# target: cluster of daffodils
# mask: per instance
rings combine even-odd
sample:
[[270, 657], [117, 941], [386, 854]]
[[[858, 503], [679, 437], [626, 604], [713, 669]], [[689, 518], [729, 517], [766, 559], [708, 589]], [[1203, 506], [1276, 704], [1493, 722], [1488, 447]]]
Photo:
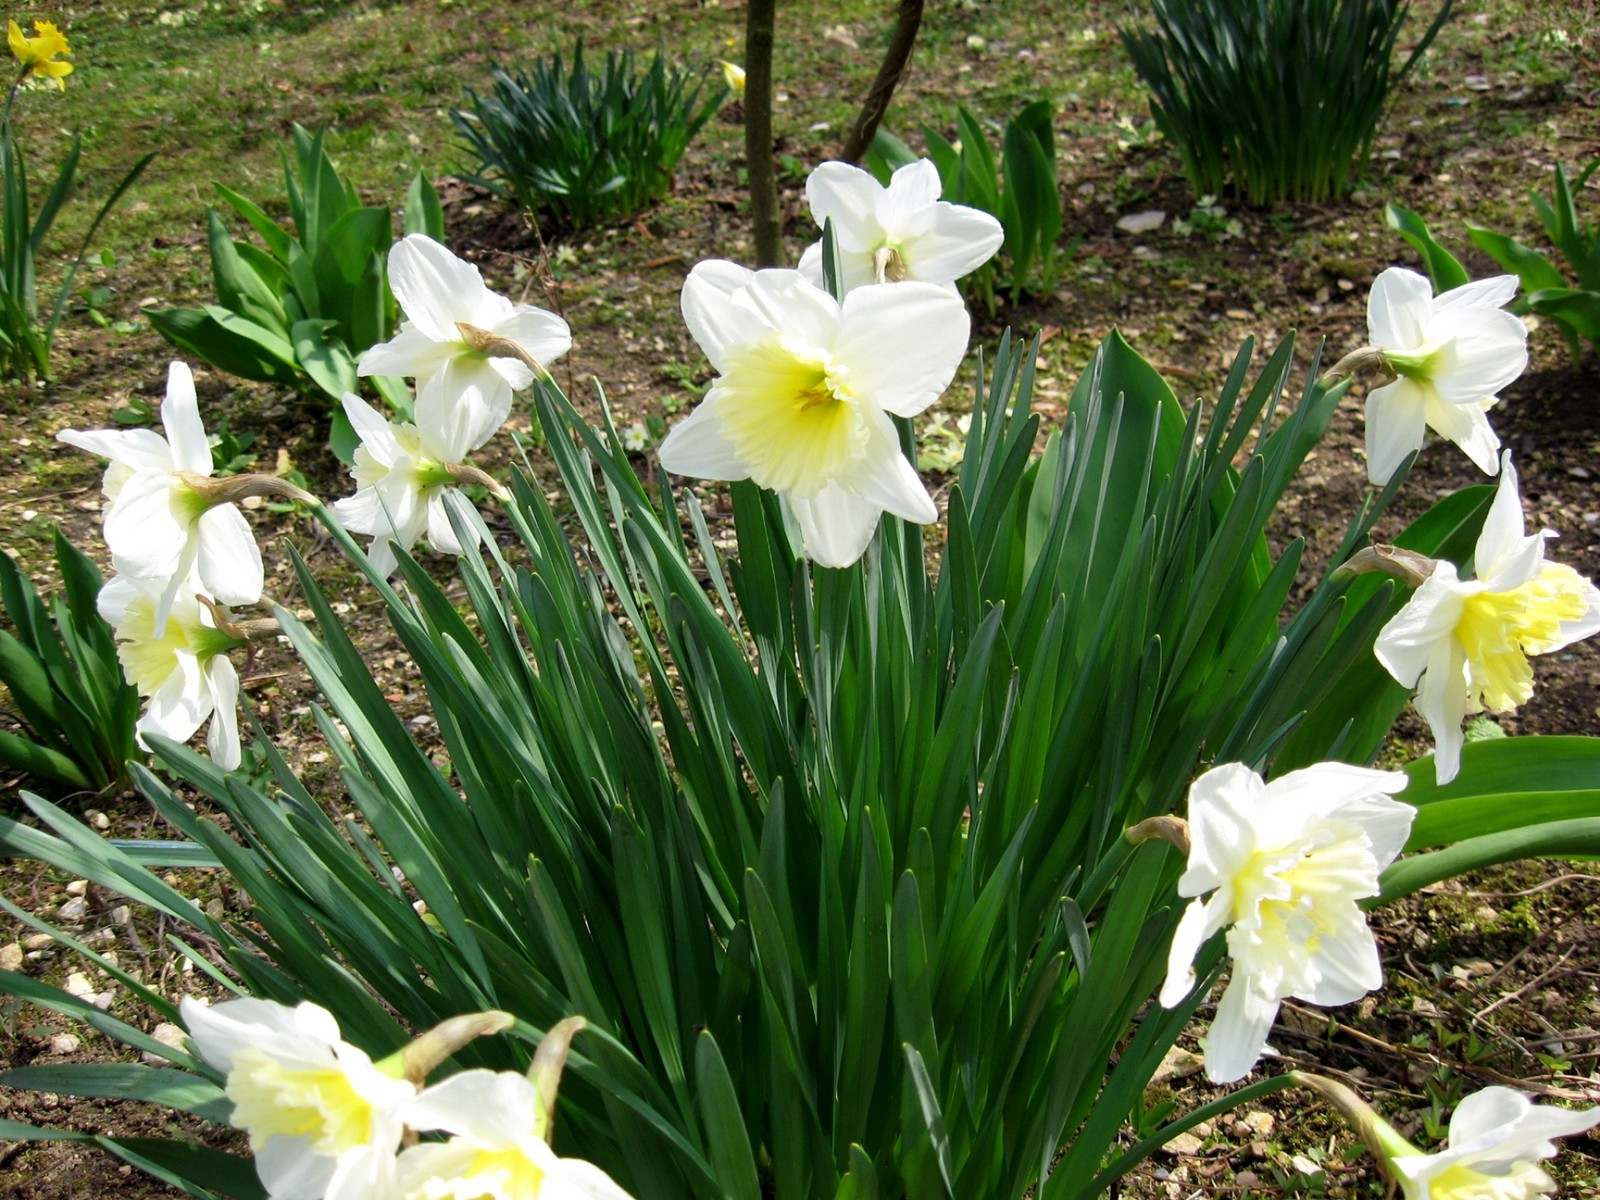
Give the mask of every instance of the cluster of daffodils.
[[1530, 698], [1533, 688], [1528, 656], [1547, 654], [1600, 630], [1600, 591], [1568, 567], [1544, 560], [1544, 545], [1553, 530], [1527, 536], [1516, 474], [1486, 415], [1528, 363], [1526, 326], [1503, 308], [1516, 295], [1517, 278], [1506, 275], [1469, 283], [1435, 296], [1427, 278], [1399, 267], [1380, 273], [1369, 296], [1369, 345], [1347, 357], [1333, 372], [1340, 375], [1361, 366], [1376, 366], [1390, 381], [1370, 391], [1366, 403], [1367, 463], [1371, 482], [1385, 485], [1421, 445], [1429, 428], [1455, 444], [1486, 474], [1500, 473], [1498, 489], [1474, 554], [1474, 579], [1463, 579], [1453, 563], [1421, 560], [1397, 572], [1418, 588], [1408, 604], [1382, 629], [1375, 646], [1378, 659], [1399, 683], [1417, 688], [1416, 707], [1434, 733], [1438, 782], [1447, 784], [1459, 771], [1464, 718], [1478, 712], [1509, 713]]
[[935, 504], [901, 447], [892, 417], [913, 418], [934, 403], [949, 385], [966, 351], [971, 323], [953, 282], [991, 257], [1003, 241], [1000, 224], [988, 214], [939, 200], [940, 182], [933, 164], [925, 160], [899, 168], [886, 189], [864, 170], [839, 163], [821, 165], [808, 181], [807, 195], [819, 226], [831, 224], [838, 253], [839, 298], [823, 289], [822, 243], [808, 249], [798, 270], [753, 271], [724, 260], [697, 263], [683, 289], [682, 306], [687, 325], [718, 374], [705, 399], [687, 419], [673, 428], [659, 450], [660, 463], [672, 473], [716, 480], [749, 480], [780, 495], [800, 526], [804, 552], [824, 567], [848, 567], [866, 552], [883, 511], [923, 525], [938, 519]]
[[584, 1026], [581, 1018], [570, 1018], [547, 1033], [528, 1075], [468, 1069], [428, 1087], [426, 1077], [473, 1038], [502, 1032], [513, 1023], [508, 1015], [492, 1011], [450, 1020], [378, 1063], [343, 1039], [334, 1016], [309, 1001], [293, 1007], [258, 999], [231, 1000], [211, 1006], [186, 998], [179, 1009], [197, 1056], [225, 1077], [225, 1094], [233, 1106], [231, 1123], [248, 1134], [258, 1174], [271, 1200], [631, 1200], [604, 1171], [585, 1161], [558, 1157], [550, 1145], [554, 1102], [571, 1037]]
[[[184, 742], [209, 722], [207, 752], [225, 770], [238, 767], [242, 759], [237, 717], [239, 678], [228, 653], [277, 628], [272, 620], [236, 620], [229, 609], [263, 601], [263, 556], [238, 502], [272, 495], [318, 506], [317, 498], [275, 476], [253, 474], [214, 479], [212, 454], [189, 366], [173, 362], [161, 411], [164, 436], [148, 429], [59, 432], [59, 440], [109, 460], [103, 483], [103, 530], [115, 575], [102, 590], [98, 609], [114, 630], [124, 674], [146, 703], [137, 730]], [[441, 553], [464, 553], [445, 499], [461, 483], [501, 492], [494, 479], [464, 461], [499, 430], [511, 411], [513, 391], [530, 386], [543, 364], [567, 352], [571, 339], [564, 320], [529, 305], [516, 305], [486, 288], [477, 269], [426, 237], [413, 235], [394, 245], [389, 257], [391, 285], [407, 319], [391, 341], [370, 348], [358, 364], [360, 373], [402, 375], [416, 379], [415, 422], [389, 422], [358, 396], [346, 393], [342, 405], [360, 439], [353, 470], [358, 491], [332, 507], [348, 531], [370, 536], [373, 567], [385, 576], [397, 569], [396, 547], [408, 551], [421, 539]]]

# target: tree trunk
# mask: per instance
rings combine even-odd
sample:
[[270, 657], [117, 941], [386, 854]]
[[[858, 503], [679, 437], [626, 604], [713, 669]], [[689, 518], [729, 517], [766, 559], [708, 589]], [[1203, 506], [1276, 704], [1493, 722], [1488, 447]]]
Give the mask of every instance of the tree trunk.
[[774, 87], [772, 73], [776, 0], [749, 0], [747, 7], [745, 54], [746, 88], [744, 93], [746, 158], [751, 198], [750, 204], [757, 267], [785, 266], [773, 152], [772, 115]]
[[900, 0], [896, 22], [880, 68], [840, 156], [843, 161], [859, 164], [871, 146], [880, 123], [886, 112], [895, 89], [907, 69], [924, 9], [924, 0]]

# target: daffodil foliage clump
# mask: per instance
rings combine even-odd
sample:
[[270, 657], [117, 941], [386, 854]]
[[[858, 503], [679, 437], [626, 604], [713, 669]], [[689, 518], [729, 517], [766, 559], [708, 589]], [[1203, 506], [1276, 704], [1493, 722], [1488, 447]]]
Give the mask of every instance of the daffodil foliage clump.
[[[1373, 364], [1406, 384], [1375, 405], [1424, 404], [1404, 436], [1444, 423], [1426, 403], [1488, 408], [1503, 371], [1480, 379], [1419, 288], [1390, 289], [1380, 330], [1405, 330], [1404, 354], [1367, 346], [1324, 378], [1293, 379], [1294, 347], [1242, 348], [1220, 396], [1186, 406], [1118, 335], [1100, 345], [1048, 439], [1032, 409], [1032, 348], [1008, 337], [980, 358], [965, 447], [942, 503], [917, 475], [912, 420], [945, 393], [968, 347], [962, 302], [910, 238], [823, 234], [819, 275], [699, 263], [684, 286], [684, 315], [718, 377], [644, 474], [605, 414], [591, 425], [542, 369], [566, 344], [565, 326], [485, 297], [478, 275], [427, 240], [402, 242], [389, 259], [408, 323], [363, 366], [417, 379], [416, 425], [391, 426], [350, 396], [358, 492], [335, 508], [300, 496], [365, 575], [427, 686], [444, 756], [394, 713], [317, 579], [295, 559], [311, 620], [274, 612], [326, 703], [313, 710], [340, 766], [336, 818], [265, 741], [269, 785], [230, 771], [233, 696], [215, 662], [250, 631], [205, 589], [245, 583], [222, 493], [187, 463], [184, 373], [175, 372], [173, 443], [135, 448], [71, 434], [72, 443], [113, 456], [107, 522], [123, 623], [151, 708], [144, 735], [178, 785], [141, 771], [140, 787], [197, 858], [223, 868], [249, 901], [240, 918], [212, 917], [162, 882], [160, 848], [110, 845], [43, 801], [29, 801], [48, 833], [7, 821], [0, 841], [152, 905], [189, 932], [173, 943], [200, 971], [253, 999], [182, 1007], [83, 949], [193, 1039], [178, 1050], [96, 1011], [95, 1025], [187, 1073], [129, 1065], [116, 1095], [153, 1095], [245, 1129], [270, 1196], [863, 1200], [1089, 1200], [1177, 1132], [1265, 1091], [1327, 1082], [1273, 1071], [1129, 1147], [1119, 1140], [1160, 1061], [1226, 974], [1205, 1047], [1212, 1079], [1238, 1081], [1260, 1068], [1283, 999], [1339, 1006], [1382, 986], [1381, 960], [1363, 910], [1469, 867], [1528, 853], [1600, 850], [1592, 739], [1457, 744], [1466, 711], [1520, 702], [1526, 658], [1593, 630], [1600, 592], [1543, 560], [1544, 534], [1525, 535], [1514, 473], [1443, 500], [1389, 545], [1368, 544], [1413, 455], [1402, 448], [1297, 611], [1301, 543], [1272, 554], [1262, 530], [1349, 386], [1334, 377]], [[1436, 1159], [1396, 1140], [1366, 1139], [1408, 1188], [1541, 1186], [1550, 1137], [1588, 1124], [1496, 1095], [1460, 1115], [1462, 1145]], [[459, 460], [485, 443], [528, 386], [557, 478], [514, 473], [505, 488]], [[238, 1159], [103, 1142], [203, 1194], [262, 1195]], [[1418, 676], [1440, 761], [1393, 772], [1369, 767]], [[162, 543], [118, 548], [137, 498], [168, 497]], [[455, 484], [486, 482], [514, 537], [504, 546]], [[90, 1006], [20, 975], [2, 976], [16, 995], [79, 1016]], [[709, 520], [700, 489], [674, 476], [728, 481], [732, 527]], [[111, 1086], [61, 1068], [6, 1080], [69, 1091]], [[471, 1030], [433, 1053], [396, 1049], [465, 1015]], [[422, 542], [455, 556], [455, 578], [443, 584], [411, 553]], [[1488, 1111], [1513, 1113], [1519, 1133], [1497, 1149], [1482, 1140]], [[178, 744], [187, 736], [213, 711], [212, 758]], [[548, 1067], [552, 1044], [567, 1063], [557, 1124]], [[160, 621], [197, 632], [185, 646], [154, 646]], [[932, 192], [907, 228], [949, 220]], [[157, 557], [187, 573], [157, 588]], [[1457, 571], [1477, 547], [1477, 582]]]

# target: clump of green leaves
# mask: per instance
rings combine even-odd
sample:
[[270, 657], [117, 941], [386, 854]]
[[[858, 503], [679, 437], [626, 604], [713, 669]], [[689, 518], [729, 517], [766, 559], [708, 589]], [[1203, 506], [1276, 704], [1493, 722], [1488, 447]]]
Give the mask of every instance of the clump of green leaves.
[[[1078, 238], [1061, 254], [1058, 245], [1065, 224], [1056, 175], [1052, 104], [1041, 99], [1026, 106], [1001, 129], [998, 155], [981, 122], [964, 106], [958, 110], [954, 143], [935, 130], [923, 128], [929, 156], [940, 172], [943, 199], [983, 210], [999, 219], [1005, 234], [1000, 254], [966, 277], [965, 286], [993, 312], [997, 291], [1009, 290], [1013, 304], [1025, 290], [1045, 294], [1054, 287], [1062, 263], [1070, 257]], [[917, 158], [902, 140], [880, 129], [865, 163], [881, 184], [886, 184], [895, 169]]]
[[[325, 150], [323, 129], [313, 134], [296, 124], [293, 133], [293, 160], [283, 151], [284, 180], [293, 232], [276, 222], [258, 204], [218, 183], [215, 191], [260, 236], [263, 246], [234, 239], [219, 211], [208, 208], [207, 217], [216, 302], [199, 307], [156, 310], [148, 314], [153, 326], [175, 347], [235, 376], [324, 394], [330, 402], [333, 448], [346, 457], [357, 440], [338, 404], [343, 393], [360, 391], [355, 362], [363, 351], [390, 336], [398, 313], [387, 284], [386, 258], [393, 241], [392, 217], [387, 207], [362, 205], [353, 186], [342, 179]], [[403, 229], [443, 240], [443, 219], [438, 196], [420, 172], [408, 191]], [[396, 411], [409, 413], [410, 393], [401, 379], [374, 378], [374, 385]]]
[[1549, 200], [1530, 192], [1531, 201], [1551, 243], [1566, 261], [1568, 272], [1563, 272], [1544, 254], [1507, 235], [1469, 224], [1467, 232], [1473, 243], [1521, 279], [1524, 293], [1514, 311], [1534, 312], [1557, 322], [1575, 365], [1581, 361], [1581, 339], [1600, 353], [1600, 223], [1580, 220], [1574, 199], [1600, 167], [1600, 157], [1586, 165], [1574, 180], [1569, 180], [1563, 165], [1556, 165], [1553, 197]]
[[707, 89], [707, 73], [668, 67], [659, 52], [644, 71], [637, 70], [632, 52], [610, 52], [598, 72], [588, 68], [581, 40], [572, 54], [570, 70], [560, 54], [536, 61], [528, 71], [492, 70], [493, 87], [484, 95], [467, 88], [471, 109], [453, 112], [454, 123], [479, 164], [463, 177], [517, 203], [532, 216], [563, 229], [583, 229], [620, 221], [637, 214], [669, 193], [674, 167], [701, 128], [729, 93], [719, 82]]
[[102, 580], [94, 564], [56, 531], [55, 552], [63, 588], [48, 607], [10, 554], [0, 553], [0, 598], [13, 631], [0, 630], [0, 696], [9, 697], [0, 708], [13, 727], [0, 727], [0, 765], [26, 773], [39, 785], [97, 791], [126, 784], [126, 762], [138, 755], [134, 729], [139, 710], [138, 692], [124, 679], [112, 630], [95, 607]]
[[1380, 118], [1392, 90], [1412, 71], [1452, 9], [1448, 0], [1397, 70], [1392, 60], [1410, 5], [1409, 0], [1152, 0], [1155, 28], [1124, 27], [1121, 39], [1150, 94], [1151, 111], [1160, 130], [1178, 149], [1196, 195], [1222, 195], [1227, 186], [1251, 204], [1322, 201], [1343, 195], [1363, 176]]
[[154, 151], [144, 156], [121, 178], [90, 224], [53, 298], [42, 310], [36, 279], [35, 259], [74, 183], [81, 152], [81, 135], [75, 135], [53, 183], [36, 211], [30, 196], [24, 154], [12, 131], [9, 100], [0, 127], [0, 371], [27, 381], [49, 377], [53, 340], [72, 291], [73, 281], [100, 223], [154, 157]]

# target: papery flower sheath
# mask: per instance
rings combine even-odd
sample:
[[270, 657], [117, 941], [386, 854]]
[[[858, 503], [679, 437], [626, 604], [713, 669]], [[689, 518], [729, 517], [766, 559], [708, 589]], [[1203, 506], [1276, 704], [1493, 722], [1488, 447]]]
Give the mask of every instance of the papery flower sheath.
[[426, 1090], [406, 1110], [406, 1122], [415, 1129], [443, 1131], [453, 1136], [443, 1143], [426, 1143], [403, 1150], [398, 1163], [400, 1200], [632, 1200], [628, 1193], [599, 1168], [584, 1160], [559, 1157], [538, 1132], [542, 1125], [537, 1088], [526, 1077], [512, 1073], [468, 1069]]
[[931, 405], [949, 385], [966, 350], [970, 321], [959, 298], [943, 288], [915, 283], [863, 287], [838, 302], [792, 270], [752, 271], [725, 261], [697, 263], [685, 285], [682, 302], [686, 323], [719, 374], [702, 404], [670, 432], [658, 452], [663, 467], [677, 474], [724, 480], [750, 479], [783, 495], [800, 524], [806, 553], [824, 566], [849, 566], [865, 552], [883, 510], [924, 525], [937, 519], [937, 509], [911, 463], [902, 454], [891, 416], [913, 417]]
[[1165, 1007], [1177, 1006], [1194, 987], [1193, 960], [1208, 939], [1224, 928], [1233, 971], [1205, 1041], [1205, 1072], [1216, 1083], [1243, 1077], [1259, 1059], [1282, 1000], [1294, 996], [1317, 1005], [1343, 1005], [1382, 985], [1376, 942], [1358, 902], [1379, 892], [1379, 875], [1402, 850], [1416, 810], [1387, 796], [1405, 787], [1408, 777], [1329, 761], [1267, 781], [1243, 764], [1223, 764], [1204, 773], [1191, 784], [1188, 806], [1189, 858], [1178, 884], [1179, 896], [1193, 898], [1174, 935], [1160, 1001]]
[[199, 1058], [227, 1075], [225, 1089], [234, 1106], [231, 1122], [248, 1133], [259, 1176], [274, 1200], [392, 1200], [395, 1195], [395, 1158], [404, 1130], [403, 1107], [418, 1095], [415, 1085], [375, 1065], [366, 1053], [343, 1040], [336, 1020], [327, 1010], [308, 1002], [292, 1007], [260, 999], [237, 999], [210, 1006], [185, 998], [179, 1010]]
[[1454, 564], [1441, 560], [1405, 605], [1380, 631], [1373, 648], [1380, 662], [1402, 685], [1418, 688], [1414, 703], [1434, 734], [1436, 775], [1442, 785], [1458, 774], [1465, 716], [1481, 711], [1508, 712], [1530, 699], [1534, 688], [1529, 656], [1551, 653], [1600, 630], [1600, 589], [1566, 565], [1545, 561], [1544, 546], [1553, 530], [1527, 536], [1517, 476], [1507, 453], [1494, 499], [1474, 551], [1475, 579], [1461, 580]]
[[264, 579], [262, 557], [253, 533], [237, 504], [214, 501], [197, 490], [196, 481], [208, 480], [213, 470], [211, 448], [199, 414], [192, 374], [184, 362], [172, 362], [160, 415], [166, 438], [148, 429], [93, 431], [62, 430], [56, 435], [61, 441], [111, 460], [102, 483], [106, 504], [103, 531], [116, 571], [133, 579], [160, 581], [165, 586], [156, 608], [156, 637], [163, 635], [167, 612], [179, 588], [195, 573], [206, 595], [227, 605], [251, 604], [261, 598]]
[[356, 395], [348, 393], [343, 398], [344, 410], [360, 440], [351, 469], [359, 488], [354, 495], [335, 502], [334, 511], [347, 530], [374, 538], [369, 554], [376, 569], [388, 576], [398, 563], [391, 542], [408, 551], [422, 536], [439, 553], [460, 555], [465, 552], [449, 519], [445, 499], [456, 481], [458, 465], [448, 462], [432, 437], [417, 424], [389, 422]]
[[393, 246], [388, 259], [389, 284], [407, 319], [392, 340], [369, 348], [359, 360], [359, 375], [399, 375], [417, 380], [415, 414], [418, 427], [430, 430], [443, 461], [456, 462], [485, 443], [503, 424], [510, 412], [513, 391], [528, 387], [534, 380], [534, 369], [518, 358], [484, 350], [484, 335], [512, 344], [544, 368], [567, 352], [571, 344], [570, 330], [562, 318], [531, 305], [515, 304], [487, 288], [478, 269], [423, 234], [411, 234]]
[[[819, 227], [832, 219], [844, 292], [864, 285], [907, 280], [949, 286], [987, 261], [1000, 247], [1005, 236], [998, 220], [981, 210], [940, 200], [942, 184], [934, 163], [925, 159], [898, 168], [885, 188], [866, 170], [841, 162], [823, 162], [808, 178], [806, 192], [811, 212]], [[820, 241], [805, 250], [798, 268], [817, 287], [823, 284]]]
[[24, 76], [33, 75], [43, 76], [54, 81], [59, 89], [65, 89], [64, 77], [73, 72], [74, 65], [66, 60], [72, 53], [66, 37], [52, 21], [34, 21], [33, 26], [37, 36], [28, 37], [14, 19], [8, 23], [8, 43], [13, 54], [22, 67]]
[[1371, 391], [1366, 400], [1366, 448], [1369, 478], [1374, 484], [1386, 484], [1408, 454], [1422, 447], [1425, 427], [1456, 443], [1481, 470], [1494, 474], [1500, 442], [1486, 415], [1504, 389], [1522, 373], [1527, 363], [1527, 330], [1522, 321], [1502, 308], [1516, 295], [1518, 279], [1509, 275], [1471, 282], [1435, 297], [1427, 277], [1396, 266], [1381, 273], [1373, 284], [1368, 307], [1369, 340], [1398, 378]]
[[157, 610], [164, 597], [161, 582], [117, 576], [102, 587], [97, 604], [100, 615], [112, 627], [124, 675], [147, 704], [136, 727], [143, 745], [143, 734], [152, 732], [184, 743], [209, 721], [207, 750], [218, 766], [231, 771], [241, 763], [241, 750], [237, 723], [238, 675], [227, 653], [243, 642], [217, 628], [212, 613], [198, 601], [191, 582], [175, 592], [160, 630], [157, 626]]

